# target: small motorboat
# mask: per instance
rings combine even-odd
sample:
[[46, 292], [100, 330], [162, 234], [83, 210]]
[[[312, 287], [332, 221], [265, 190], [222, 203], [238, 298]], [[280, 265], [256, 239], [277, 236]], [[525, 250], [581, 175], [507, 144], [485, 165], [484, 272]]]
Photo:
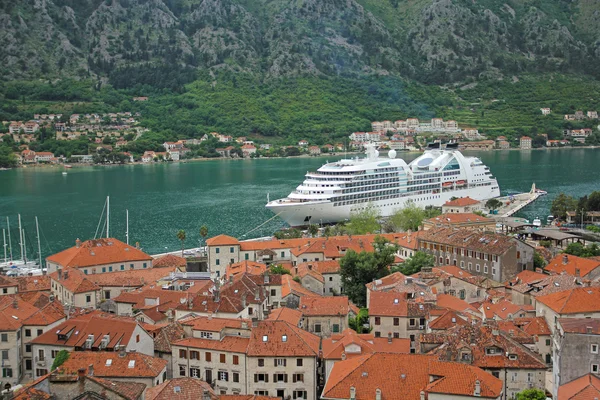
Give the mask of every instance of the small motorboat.
[[67, 173], [68, 172], [64, 171], [63, 170], [62, 175], [67, 175]]
[[542, 224], [540, 218], [537, 218], [537, 217], [533, 220], [532, 225], [534, 225], [536, 227], [541, 227]]

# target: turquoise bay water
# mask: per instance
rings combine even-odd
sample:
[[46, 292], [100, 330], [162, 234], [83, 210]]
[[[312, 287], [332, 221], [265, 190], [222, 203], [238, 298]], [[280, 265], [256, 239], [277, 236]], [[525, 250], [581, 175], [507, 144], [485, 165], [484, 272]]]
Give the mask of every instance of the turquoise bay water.
[[[129, 209], [130, 243], [138, 241], [146, 252], [153, 253], [176, 250], [181, 247], [175, 235], [180, 228], [187, 232], [186, 247], [198, 246], [199, 240], [199, 227], [204, 224], [209, 227], [209, 237], [221, 233], [241, 238], [270, 235], [284, 224], [282, 220], [274, 219], [255, 231], [247, 233], [273, 216], [264, 206], [269, 192], [271, 199], [285, 196], [301, 182], [306, 171], [316, 169], [326, 161], [335, 161], [342, 156], [330, 157], [245, 160], [217, 160], [200, 162], [104, 167], [73, 167], [65, 177], [62, 168], [26, 168], [0, 172], [0, 228], [6, 228], [6, 216], [10, 217], [13, 249], [17, 249], [17, 214], [21, 213], [30, 255], [36, 245], [34, 217], [38, 216], [42, 234], [42, 252], [44, 256], [74, 245], [75, 238], [88, 239], [94, 236], [106, 197], [110, 195], [111, 208], [110, 235], [125, 241], [125, 210]], [[521, 211], [518, 215], [531, 219], [548, 216], [551, 199], [561, 191], [578, 197], [600, 188], [599, 149], [566, 149], [560, 150], [510, 151], [479, 152], [478, 155], [498, 179], [502, 193], [528, 191], [534, 181], [539, 189], [547, 190], [549, 194]], [[417, 158], [416, 154], [404, 154], [407, 161]]]

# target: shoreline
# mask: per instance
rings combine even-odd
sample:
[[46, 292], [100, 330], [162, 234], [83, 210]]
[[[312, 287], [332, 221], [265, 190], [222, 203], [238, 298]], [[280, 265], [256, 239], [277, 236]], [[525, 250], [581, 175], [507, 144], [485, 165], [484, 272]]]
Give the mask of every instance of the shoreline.
[[[117, 164], [70, 163], [72, 168], [91, 167], [105, 167], [145, 165], [170, 164], [179, 163], [189, 163], [213, 161], [227, 161], [250, 160], [280, 159], [301, 158], [320, 158], [329, 156], [336, 157], [346, 154], [350, 155], [359, 154], [363, 154], [362, 150], [343, 153], [328, 153], [316, 155], [304, 154], [296, 156], [278, 157], [268, 157], [246, 158], [241, 157], [233, 158], [218, 157], [208, 158], [204, 157], [172, 161], [153, 162], [147, 163], [139, 162]], [[542, 147], [538, 148], [524, 149], [517, 148], [482, 150], [484, 149], [460, 150], [471, 153], [501, 151], [529, 151], [552, 150], [550, 151], [561, 150], [592, 149], [600, 149], [600, 146], [587, 145], [587, 146]], [[65, 164], [60, 163], [58, 164], [30, 164], [22, 165], [12, 168], [0, 168], [0, 171], [7, 171], [13, 169], [27, 169], [29, 168], [40, 169], [61, 168], [67, 170], [64, 166]], [[398, 154], [409, 153], [422, 153], [422, 150], [402, 150]]]

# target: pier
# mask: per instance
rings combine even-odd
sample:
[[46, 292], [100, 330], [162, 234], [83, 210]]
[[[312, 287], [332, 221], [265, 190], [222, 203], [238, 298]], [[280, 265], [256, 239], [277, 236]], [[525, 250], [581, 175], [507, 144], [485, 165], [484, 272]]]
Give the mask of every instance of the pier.
[[503, 206], [497, 210], [499, 217], [509, 217], [513, 215], [528, 205], [532, 203], [542, 196], [547, 194], [547, 192], [537, 189], [536, 188], [534, 183], [530, 192], [522, 193], [517, 194], [509, 196], [499, 197], [498, 200], [502, 202]]

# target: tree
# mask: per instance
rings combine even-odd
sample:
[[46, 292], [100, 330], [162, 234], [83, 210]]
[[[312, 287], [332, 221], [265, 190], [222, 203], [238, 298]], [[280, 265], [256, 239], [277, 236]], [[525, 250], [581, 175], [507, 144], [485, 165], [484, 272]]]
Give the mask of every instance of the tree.
[[573, 255], [579, 257], [593, 257], [600, 256], [600, 248], [598, 244], [594, 243], [588, 246], [584, 246], [582, 243], [576, 242], [574, 243], [570, 243], [567, 247], [563, 252], [567, 254]]
[[177, 233], [177, 239], [181, 241], [181, 248], [182, 256], [183, 258], [184, 247], [184, 243], [186, 239], [186, 234], [184, 230], [179, 230]]
[[494, 198], [487, 200], [487, 202], [485, 203], [485, 207], [489, 209], [490, 211], [494, 211], [501, 207], [503, 203], [500, 200]]
[[350, 221], [346, 226], [348, 232], [355, 235], [359, 235], [371, 233], [375, 233], [381, 229], [379, 222], [380, 214], [373, 204], [369, 203], [363, 210], [351, 210]]
[[394, 272], [398, 271], [406, 275], [412, 275], [421, 271], [425, 267], [433, 267], [435, 263], [435, 259], [433, 255], [424, 252], [418, 251], [412, 256], [407, 259], [398, 267], [394, 268]]
[[546, 400], [546, 395], [544, 391], [539, 389], [526, 389], [516, 394], [516, 400]]
[[537, 269], [537, 268], [542, 269], [545, 267], [546, 263], [546, 261], [539, 252], [535, 251], [534, 252], [534, 268]]
[[59, 367], [63, 364], [68, 360], [70, 356], [70, 352], [67, 350], [62, 350], [57, 353], [57, 354], [51, 367], [51, 371], [53, 371]]
[[369, 252], [363, 251], [358, 253], [350, 249], [340, 261], [340, 272], [344, 291], [355, 304], [364, 306], [366, 303], [366, 284], [389, 274], [389, 266], [394, 262], [397, 245], [391, 243], [381, 236], [377, 236], [373, 242], [374, 252]]
[[206, 242], [206, 238], [208, 234], [208, 229], [206, 225], [202, 225], [199, 230], [199, 233], [202, 238], [203, 242]]
[[278, 265], [271, 267], [269, 270], [270, 274], [277, 275], [291, 275], [290, 271], [280, 265]]
[[566, 220], [567, 216], [567, 211], [571, 211], [575, 210], [577, 206], [577, 202], [574, 198], [563, 193], [561, 193], [553, 199], [550, 211], [555, 218], [561, 220]]
[[307, 232], [312, 236], [310, 237], [314, 237], [318, 235], [319, 229], [318, 225], [314, 224], [309, 224]]
[[389, 217], [388, 224], [392, 231], [398, 232], [411, 230], [412, 231], [417, 231], [424, 220], [430, 218], [440, 215], [441, 213], [438, 209], [430, 207], [424, 209], [411, 202], [402, 209], [395, 210], [393, 214]]
[[349, 317], [348, 323], [350, 328], [354, 330], [360, 334], [365, 333], [369, 333], [370, 329], [363, 326], [368, 323], [368, 308], [361, 308], [357, 316], [355, 317]]

